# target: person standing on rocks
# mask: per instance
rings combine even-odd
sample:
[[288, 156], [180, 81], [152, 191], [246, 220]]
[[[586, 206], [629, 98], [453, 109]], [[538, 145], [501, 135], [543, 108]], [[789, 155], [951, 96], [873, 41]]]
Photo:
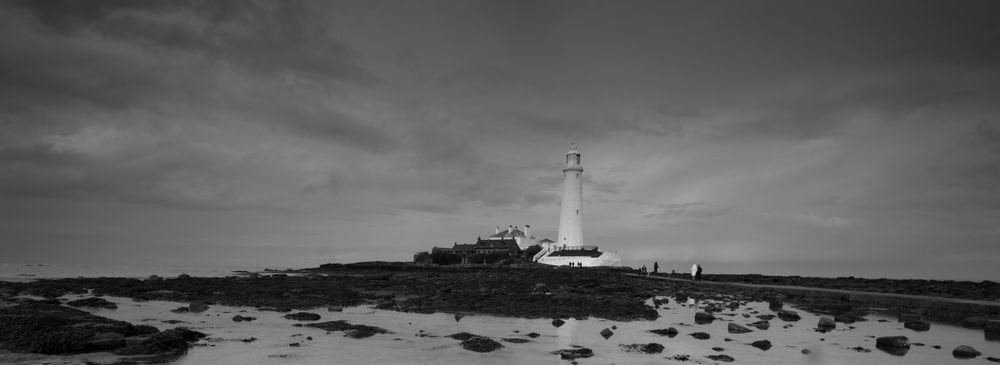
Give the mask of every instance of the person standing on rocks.
[[653, 274], [657, 274], [658, 272], [658, 262], [654, 262], [653, 269]]
[[693, 264], [691, 268], [691, 276], [693, 281], [697, 279], [698, 264]]
[[701, 281], [702, 277], [702, 273], [703, 269], [700, 265], [697, 265], [696, 276], [696, 281]]

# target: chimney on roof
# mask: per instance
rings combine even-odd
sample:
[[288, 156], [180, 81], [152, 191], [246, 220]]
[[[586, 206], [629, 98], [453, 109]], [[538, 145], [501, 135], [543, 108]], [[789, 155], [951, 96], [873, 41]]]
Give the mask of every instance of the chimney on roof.
[[495, 234], [499, 234], [500, 232], [500, 226], [496, 226], [496, 229]]
[[513, 233], [513, 225], [509, 225], [508, 227], [507, 234], [510, 235]]
[[525, 242], [526, 242], [525, 246], [529, 246], [534, 244], [534, 242], [531, 237], [530, 232], [530, 225], [526, 224], [524, 232], [525, 236]]

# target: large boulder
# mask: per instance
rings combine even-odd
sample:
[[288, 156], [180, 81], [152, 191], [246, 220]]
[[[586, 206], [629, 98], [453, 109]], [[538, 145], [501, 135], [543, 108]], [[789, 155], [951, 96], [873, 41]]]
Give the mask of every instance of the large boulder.
[[706, 357], [714, 361], [723, 362], [732, 362], [735, 360], [732, 357], [724, 354], [719, 354], [717, 355], [707, 355]]
[[605, 339], [607, 339], [614, 335], [614, 332], [607, 328], [604, 328], [600, 333], [601, 336]]
[[876, 338], [876, 348], [891, 354], [899, 356], [905, 355], [910, 350], [910, 343], [907, 337], [903, 336], [885, 336]]
[[955, 348], [952, 353], [954, 358], [961, 359], [968, 359], [977, 357], [981, 355], [981, 353], [975, 349], [971, 347], [966, 345], [962, 345]]
[[710, 323], [716, 319], [715, 316], [709, 313], [705, 312], [697, 312], [695, 315], [695, 322], [699, 324], [705, 324]]
[[765, 351], [769, 350], [772, 346], [772, 344], [767, 340], [759, 340], [752, 343], [751, 342], [751, 346], [762, 350]]
[[555, 327], [561, 327], [565, 322], [564, 320], [556, 318], [557, 319], [552, 319], [554, 320], [550, 323]]
[[710, 338], [710, 334], [703, 332], [694, 332], [689, 335], [693, 337], [700, 340], [706, 340]]

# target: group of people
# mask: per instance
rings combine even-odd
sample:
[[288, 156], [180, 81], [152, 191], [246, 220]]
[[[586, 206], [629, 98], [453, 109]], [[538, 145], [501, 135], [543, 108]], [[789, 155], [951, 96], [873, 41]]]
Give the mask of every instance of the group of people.
[[701, 266], [697, 264], [693, 264], [692, 268], [691, 269], [692, 280], [697, 281], [701, 281], [702, 271], [703, 270]]
[[569, 265], [571, 267], [583, 267], [581, 262], [573, 263], [575, 262], [570, 262]]
[[[640, 270], [641, 273], [645, 275], [649, 275], [649, 273], [645, 265], [644, 264]], [[653, 269], [653, 274], [657, 274], [659, 266], [658, 267], [658, 262], [654, 262]]]

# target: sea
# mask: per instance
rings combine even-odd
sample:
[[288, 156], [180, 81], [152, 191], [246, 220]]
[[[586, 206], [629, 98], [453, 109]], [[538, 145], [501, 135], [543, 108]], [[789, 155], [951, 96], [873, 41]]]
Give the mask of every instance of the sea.
[[146, 278], [155, 275], [166, 278], [185, 274], [196, 277], [223, 277], [232, 275], [237, 271], [261, 271], [265, 269], [261, 267], [223, 267], [173, 266], [143, 265], [114, 265], [22, 264], [0, 263], [0, 281], [17, 282], [26, 282], [39, 279], [115, 277], [138, 278]]

